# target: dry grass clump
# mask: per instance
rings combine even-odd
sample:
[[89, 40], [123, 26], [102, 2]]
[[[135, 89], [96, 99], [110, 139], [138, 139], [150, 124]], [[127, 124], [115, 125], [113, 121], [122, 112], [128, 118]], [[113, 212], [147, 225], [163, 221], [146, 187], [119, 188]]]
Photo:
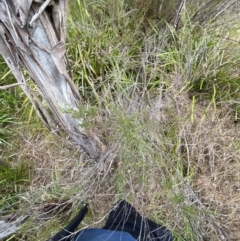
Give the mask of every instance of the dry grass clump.
[[[32, 227], [35, 222], [27, 224], [23, 237], [30, 240], [34, 240], [30, 233], [37, 234], [36, 239], [44, 240], [56, 231], [79, 207], [81, 201], [90, 202], [91, 212], [82, 225], [101, 226], [104, 218], [110, 210], [114, 202], [121, 198], [127, 199], [141, 212], [157, 221], [165, 224], [174, 231], [176, 236], [180, 241], [182, 237], [194, 240], [228, 240], [238, 240], [238, 203], [240, 195], [237, 187], [239, 183], [238, 138], [237, 126], [231, 113], [228, 106], [223, 106], [215, 111], [211, 105], [203, 113], [201, 103], [195, 105], [196, 116], [193, 123], [189, 117], [191, 110], [182, 104], [182, 110], [176, 102], [180, 114], [165, 122], [151, 121], [151, 125], [138, 129], [139, 133], [137, 147], [135, 142], [129, 143], [124, 134], [121, 139], [111, 150], [113, 155], [100, 163], [95, 163], [87, 159], [73, 148], [70, 143], [66, 145], [66, 140], [60, 140], [50, 136], [23, 137], [23, 141], [19, 151], [21, 158], [31, 159], [34, 164], [34, 171], [29, 190], [21, 195], [22, 210], [27, 208], [33, 219], [38, 220], [37, 230]], [[144, 118], [144, 114], [133, 120], [137, 127]], [[46, 230], [46, 226], [48, 231], [43, 235], [41, 229]], [[183, 102], [186, 95], [181, 97]]]
[[[19, 201], [18, 210], [22, 210], [18, 215], [31, 215], [21, 232], [20, 240], [45, 240], [53, 234], [79, 209], [81, 201], [89, 202], [91, 208], [90, 213], [82, 225], [101, 226], [104, 219], [110, 210], [114, 202], [121, 198], [127, 199], [142, 213], [158, 222], [166, 224], [174, 233], [176, 239], [205, 240], [238, 240], [238, 203], [240, 195], [238, 190], [239, 180], [239, 169], [238, 126], [234, 122], [233, 111], [228, 104], [215, 109], [213, 104], [204, 109], [201, 101], [195, 104], [195, 115], [192, 122], [192, 110], [189, 106], [191, 101], [184, 91], [169, 103], [168, 98], [156, 98], [159, 109], [153, 100], [150, 109], [131, 114], [118, 110], [118, 115], [112, 109], [112, 117], [103, 125], [108, 127], [107, 131], [112, 130], [116, 127], [121, 128], [113, 135], [115, 142], [109, 147], [110, 155], [100, 163], [95, 163], [75, 149], [67, 140], [63, 140], [46, 133], [31, 135], [27, 133], [19, 135], [18, 149], [14, 148], [15, 155], [10, 151], [15, 163], [25, 160], [32, 164], [31, 175], [31, 182], [24, 192], [17, 194]], [[175, 89], [173, 84], [169, 90], [169, 95], [179, 92], [179, 86]], [[151, 118], [143, 125], [150, 113]], [[164, 119], [158, 117], [162, 115], [166, 115]], [[176, 80], [180, 81], [180, 77], [172, 80]]]
[[[12, 147], [5, 148], [3, 157], [7, 160], [9, 158], [9, 165], [16, 166], [20, 163], [26, 163], [30, 165], [28, 172], [28, 182], [22, 184], [19, 192], [13, 193], [6, 201], [2, 207], [1, 212], [1, 220], [13, 221], [17, 218], [21, 217], [25, 217], [24, 224], [16, 238], [22, 240], [46, 240], [59, 230], [62, 225], [81, 207], [81, 202], [86, 202], [90, 203], [91, 211], [90, 217], [85, 219], [95, 221], [99, 219], [109, 211], [109, 207], [116, 201], [115, 194], [109, 185], [111, 182], [110, 163], [94, 163], [93, 159], [88, 159], [81, 151], [76, 149], [68, 140], [64, 140], [47, 132], [43, 128], [43, 132], [35, 134], [24, 133], [25, 127], [19, 128], [19, 134]], [[112, 148], [111, 156], [114, 152], [114, 148]], [[91, 223], [85, 221], [83, 225]], [[18, 200], [17, 204], [14, 199]]]
[[230, 240], [238, 240], [239, 238], [239, 200], [240, 196], [239, 187], [239, 182], [240, 164], [239, 160], [240, 156], [239, 147], [239, 137], [238, 124], [234, 123], [233, 112], [227, 105], [223, 105], [216, 110], [209, 108], [208, 112], [197, 111], [197, 118], [196, 116], [194, 127], [184, 129], [185, 134], [187, 131], [186, 141], [186, 145], [189, 146], [188, 151], [188, 159], [195, 170], [193, 182], [195, 192], [204, 205], [216, 215], [218, 222], [222, 224], [222, 228], [228, 235]]

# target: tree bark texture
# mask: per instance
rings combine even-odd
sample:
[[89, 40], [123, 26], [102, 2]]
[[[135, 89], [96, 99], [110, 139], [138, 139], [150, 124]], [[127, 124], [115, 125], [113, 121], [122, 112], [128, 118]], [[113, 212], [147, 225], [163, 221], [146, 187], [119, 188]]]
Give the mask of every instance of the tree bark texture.
[[196, 23], [201, 25], [206, 23], [210, 20], [213, 21], [223, 14], [225, 14], [230, 10], [237, 7], [239, 8], [239, 0], [124, 0], [127, 6], [138, 11], [144, 12], [147, 20], [150, 19], [154, 20], [167, 22], [171, 24], [177, 29], [181, 13], [185, 4], [191, 8], [196, 9], [195, 13], [191, 10], [187, 12], [193, 13], [191, 20]]
[[[0, 0], [0, 52], [21, 87], [31, 102], [40, 118], [47, 126], [52, 131], [58, 133], [66, 132], [75, 143], [80, 146], [92, 157], [96, 159], [99, 157], [101, 151], [96, 143], [85, 135], [81, 123], [81, 119], [74, 118], [70, 112], [78, 110], [80, 101], [80, 95], [72, 80], [69, 76], [67, 70], [67, 61], [65, 49], [67, 8], [68, 0], [45, 1], [41, 0]], [[23, 70], [24, 68], [31, 77], [33, 81], [26, 81]]]
[[125, 2], [130, 8], [135, 9], [139, 11], [145, 12], [146, 19], [153, 19], [161, 21], [165, 21], [169, 23], [174, 23], [175, 20], [179, 11], [179, 9], [184, 2], [185, 4], [185, 0], [125, 0]]

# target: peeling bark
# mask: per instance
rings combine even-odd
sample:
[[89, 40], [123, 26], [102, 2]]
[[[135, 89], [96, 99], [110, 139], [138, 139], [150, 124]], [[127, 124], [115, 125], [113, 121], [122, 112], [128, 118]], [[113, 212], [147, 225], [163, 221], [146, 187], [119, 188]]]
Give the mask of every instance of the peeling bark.
[[[74, 118], [70, 112], [78, 110], [80, 101], [80, 95], [71, 78], [69, 77], [66, 66], [67, 61], [65, 47], [67, 7], [68, 0], [55, 0], [51, 5], [52, 1], [30, 0], [0, 0], [0, 52], [14, 75], [17, 81], [30, 100], [40, 118], [50, 130], [59, 134], [63, 131], [67, 133], [72, 140], [79, 146], [83, 148], [91, 157], [98, 159], [101, 153], [98, 143], [95, 143], [84, 134], [84, 130], [81, 126], [83, 120]], [[34, 90], [26, 80], [21, 69], [25, 68], [35, 84]]]

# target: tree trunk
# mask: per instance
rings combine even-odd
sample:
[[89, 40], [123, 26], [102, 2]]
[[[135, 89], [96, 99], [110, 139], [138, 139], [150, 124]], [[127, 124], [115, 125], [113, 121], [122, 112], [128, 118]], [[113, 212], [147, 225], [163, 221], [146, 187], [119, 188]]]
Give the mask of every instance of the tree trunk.
[[[81, 125], [81, 119], [75, 119], [70, 112], [77, 111], [79, 107], [80, 97], [79, 93], [72, 80], [68, 75], [66, 67], [67, 59], [65, 53], [66, 23], [68, 0], [56, 0], [52, 5], [50, 0], [45, 1], [41, 0], [1, 0], [0, 5], [0, 52], [20, 85], [28, 97], [42, 121], [45, 123], [50, 130], [59, 134], [63, 131], [67, 133], [72, 140], [78, 145], [82, 147], [91, 157], [98, 159], [101, 153], [98, 144], [86, 136]], [[22, 68], [26, 69], [35, 84], [27, 82], [23, 74]]]
[[145, 13], [146, 19], [146, 20], [151, 19], [156, 19], [154, 20], [166, 22], [173, 24], [176, 29], [178, 24], [180, 14], [183, 6], [185, 4], [186, 0], [125, 0], [126, 4], [132, 9], [136, 9]]
[[[182, 10], [186, 3], [188, 7], [196, 9], [196, 11], [193, 15], [191, 19], [198, 24], [202, 25], [206, 23], [210, 20], [213, 21], [223, 14], [225, 14], [237, 5], [239, 9], [239, 0], [124, 0], [128, 7], [144, 13], [147, 21], [150, 19], [160, 21], [167, 22], [173, 25], [177, 30]], [[194, 11], [189, 11], [190, 14]]]

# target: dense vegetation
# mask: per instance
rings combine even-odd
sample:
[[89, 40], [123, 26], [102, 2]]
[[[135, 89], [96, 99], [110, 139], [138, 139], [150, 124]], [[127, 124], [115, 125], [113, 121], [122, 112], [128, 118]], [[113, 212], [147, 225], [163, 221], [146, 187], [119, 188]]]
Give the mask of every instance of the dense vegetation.
[[[172, 230], [176, 240], [239, 240], [240, 215], [239, 210], [240, 185], [239, 118], [240, 79], [239, 70], [240, 57], [239, 48], [239, 14], [236, 7], [232, 12], [212, 21], [199, 22], [193, 18], [196, 6], [194, 3], [182, 12], [178, 30], [171, 25], [172, 16], [163, 11], [157, 18], [153, 9], [148, 11], [144, 4], [136, 8], [135, 1], [128, 5], [120, 1], [90, 1], [71, 1], [68, 22], [67, 52], [74, 80], [83, 99], [79, 112], [72, 114], [84, 120], [83, 124], [89, 137], [95, 132], [104, 146], [106, 155], [103, 161], [96, 163], [86, 155], [74, 147], [70, 140], [57, 137], [46, 129], [36, 115], [29, 102], [19, 87], [0, 91], [0, 220], [5, 218], [28, 217], [17, 234], [11, 236], [6, 240], [45, 240], [58, 230], [79, 209], [81, 200], [90, 203], [91, 210], [83, 225], [101, 226], [103, 220], [115, 201], [123, 198], [129, 201], [142, 213]], [[0, 67], [1, 85], [14, 83], [14, 79], [1, 58]]]

